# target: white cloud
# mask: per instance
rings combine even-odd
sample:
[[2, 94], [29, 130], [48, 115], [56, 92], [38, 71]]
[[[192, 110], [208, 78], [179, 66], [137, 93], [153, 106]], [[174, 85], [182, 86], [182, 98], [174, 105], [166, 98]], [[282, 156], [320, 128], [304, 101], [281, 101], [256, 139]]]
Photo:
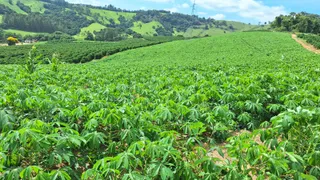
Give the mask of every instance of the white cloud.
[[196, 14], [203, 15], [207, 15], [207, 13], [205, 12], [199, 12]]
[[190, 8], [190, 5], [186, 3], [185, 3], [180, 6], [183, 8]]
[[174, 0], [144, 0], [147, 1], [159, 3], [165, 3], [174, 2]]
[[[270, 21], [274, 20], [275, 17], [281, 14], [286, 14], [285, 8], [282, 6], [270, 6], [264, 5], [262, 1], [252, 0], [222, 0], [224, 1], [218, 0], [197, 0], [197, 5], [206, 9], [213, 10], [218, 10], [224, 12], [232, 13], [236, 13], [242, 17], [255, 19], [261, 21]], [[189, 1], [193, 2], [193, 0]]]
[[174, 12], [172, 13], [177, 12], [179, 11], [177, 8], [173, 7], [174, 8], [164, 9], [167, 11]]
[[216, 20], [221, 20], [225, 19], [226, 16], [223, 14], [216, 14], [216, 15], [209, 17], [212, 18]]

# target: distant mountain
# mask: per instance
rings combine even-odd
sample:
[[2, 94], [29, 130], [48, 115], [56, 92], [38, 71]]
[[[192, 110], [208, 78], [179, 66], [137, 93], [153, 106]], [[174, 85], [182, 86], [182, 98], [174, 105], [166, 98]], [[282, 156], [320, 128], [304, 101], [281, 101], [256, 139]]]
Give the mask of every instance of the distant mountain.
[[89, 5], [75, 4], [71, 4], [63, 0], [0, 0], [0, 27], [5, 29], [25, 31], [35, 33], [51, 33], [60, 31], [73, 36], [79, 39], [85, 39], [90, 32], [95, 36], [99, 36], [98, 32], [106, 28], [114, 29], [123, 34], [130, 36], [144, 35], [155, 36], [168, 36], [179, 35], [187, 37], [213, 35], [239, 31], [259, 29], [265, 29], [270, 26], [259, 26], [246, 24], [238, 22], [226, 21], [219, 21], [212, 19], [201, 18], [197, 16], [188, 15], [161, 10], [135, 11], [130, 11], [117, 8], [111, 5], [103, 7], [98, 7]]

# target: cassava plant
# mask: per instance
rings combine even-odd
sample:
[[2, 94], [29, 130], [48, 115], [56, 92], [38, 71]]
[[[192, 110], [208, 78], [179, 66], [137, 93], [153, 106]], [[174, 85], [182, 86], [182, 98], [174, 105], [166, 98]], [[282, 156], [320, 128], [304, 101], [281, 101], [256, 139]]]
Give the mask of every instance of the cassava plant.
[[34, 73], [36, 71], [38, 64], [39, 66], [40, 61], [38, 61], [42, 58], [42, 54], [39, 54], [37, 50], [36, 46], [33, 46], [31, 50], [29, 51], [28, 56], [25, 63], [24, 67], [26, 71], [30, 74]]

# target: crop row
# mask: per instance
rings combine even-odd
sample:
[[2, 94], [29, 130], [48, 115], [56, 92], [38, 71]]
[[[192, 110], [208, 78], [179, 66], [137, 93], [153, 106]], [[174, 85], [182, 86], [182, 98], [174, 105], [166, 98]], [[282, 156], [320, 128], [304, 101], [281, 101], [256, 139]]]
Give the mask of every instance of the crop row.
[[[68, 63], [83, 63], [88, 62], [95, 59], [100, 59], [103, 57], [111, 55], [120, 52], [131, 49], [153, 45], [176, 40], [180, 40], [183, 38], [165, 37], [154, 37], [156, 38], [140, 39], [133, 39], [116, 42], [63, 42], [40, 44], [36, 47], [43, 56], [43, 59], [51, 58], [52, 54], [59, 54], [61, 61]], [[30, 45], [24, 45], [21, 46], [0, 47], [0, 64], [20, 64], [24, 62], [32, 46]]]
[[[214, 38], [194, 39], [187, 41], [178, 41], [116, 54], [103, 61], [85, 64], [61, 64], [57, 72], [53, 72], [49, 65], [42, 65], [32, 74], [28, 74], [18, 65], [0, 66], [0, 179], [81, 179], [85, 180], [98, 179], [122, 179], [126, 180], [159, 179], [205, 179], [209, 180], [222, 179], [230, 180], [239, 179], [306, 179], [315, 180], [320, 178], [320, 125], [320, 88], [319, 77], [320, 73], [319, 56], [305, 51], [286, 34], [256, 32], [228, 35]], [[240, 129], [254, 131], [239, 135], [232, 137], [232, 133]], [[226, 147], [220, 146], [229, 137]], [[217, 151], [223, 158], [216, 157]]]

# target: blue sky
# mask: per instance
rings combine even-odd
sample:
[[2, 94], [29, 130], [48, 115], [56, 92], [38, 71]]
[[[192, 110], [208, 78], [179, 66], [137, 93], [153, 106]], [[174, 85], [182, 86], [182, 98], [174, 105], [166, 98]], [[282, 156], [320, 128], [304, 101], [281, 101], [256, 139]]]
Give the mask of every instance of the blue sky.
[[[319, 13], [320, 9], [319, 2], [320, 0], [196, 0], [196, 9], [195, 14], [202, 17], [210, 17], [217, 19], [232, 20], [256, 24], [259, 22], [273, 21], [274, 17], [283, 14], [287, 14], [291, 12], [298, 12], [305, 11], [311, 13]], [[131, 10], [148, 9], [163, 9], [186, 14], [191, 14], [192, 10], [192, 5], [194, 0], [67, 0], [68, 2], [98, 5], [102, 6], [110, 4], [114, 5], [117, 7]]]

